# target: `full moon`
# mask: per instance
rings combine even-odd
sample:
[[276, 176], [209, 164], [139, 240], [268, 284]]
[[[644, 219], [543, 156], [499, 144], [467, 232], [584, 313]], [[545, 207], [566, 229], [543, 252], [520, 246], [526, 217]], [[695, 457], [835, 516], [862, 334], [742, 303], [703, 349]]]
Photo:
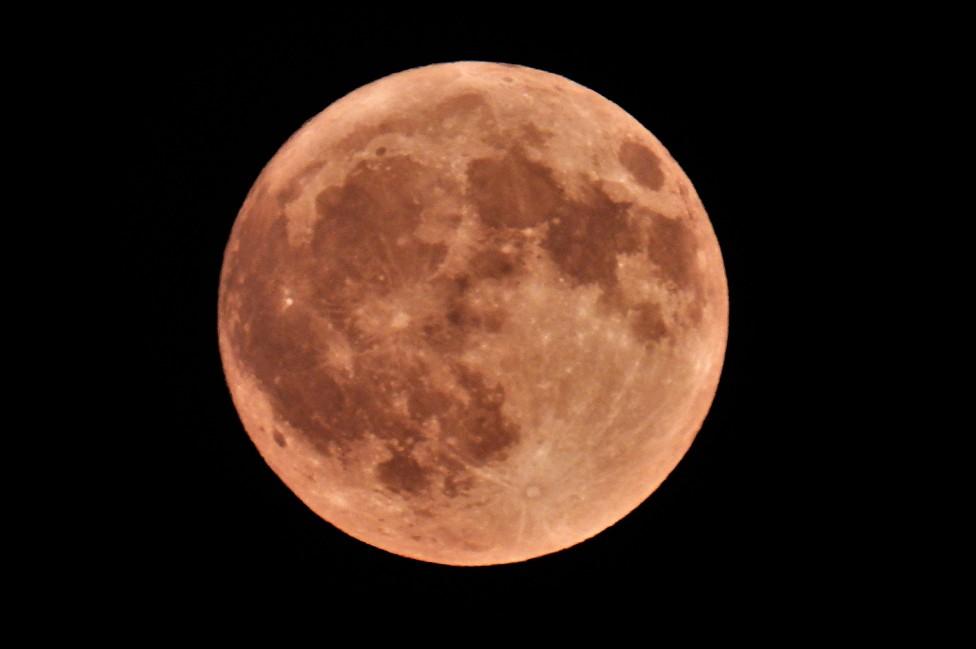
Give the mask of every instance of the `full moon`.
[[226, 248], [220, 281], [218, 319], [220, 351], [229, 388], [246, 431], [273, 472], [315, 513], [356, 539], [404, 557], [451, 565], [483, 565], [522, 561], [574, 546], [610, 527], [648, 498], [680, 461], [700, 429], [716, 392], [728, 336], [728, 291], [720, 249], [707, 214], [692, 184], [659, 140], [612, 101], [561, 76], [521, 66], [461, 61], [413, 69], [380, 79], [348, 94], [300, 127], [258, 176], [237, 217]]

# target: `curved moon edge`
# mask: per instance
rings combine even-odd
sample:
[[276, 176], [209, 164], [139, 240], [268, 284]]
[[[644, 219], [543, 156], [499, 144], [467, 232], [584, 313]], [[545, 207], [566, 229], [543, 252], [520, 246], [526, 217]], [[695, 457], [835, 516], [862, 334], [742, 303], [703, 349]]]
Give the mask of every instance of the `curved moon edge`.
[[352, 536], [402, 556], [452, 565], [482, 565], [525, 560], [572, 546], [618, 521], [648, 497], [674, 468], [700, 428], [716, 391], [727, 338], [728, 298], [721, 253], [706, 214], [690, 182], [660, 143], [617, 105], [564, 78], [529, 68], [461, 62], [409, 70], [365, 86], [332, 105], [298, 131], [263, 170], [240, 211], [225, 254], [219, 297], [219, 341], [227, 379], [245, 428], [274, 472], [315, 512]]

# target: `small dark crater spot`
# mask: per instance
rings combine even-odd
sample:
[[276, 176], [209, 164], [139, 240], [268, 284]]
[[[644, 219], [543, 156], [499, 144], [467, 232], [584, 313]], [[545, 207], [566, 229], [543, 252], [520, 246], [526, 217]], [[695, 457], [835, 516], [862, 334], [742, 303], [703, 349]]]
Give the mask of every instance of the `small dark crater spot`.
[[380, 480], [393, 492], [400, 492], [417, 493], [423, 490], [428, 484], [428, 477], [426, 472], [413, 457], [394, 451], [394, 457], [380, 464], [377, 468]]
[[454, 498], [470, 490], [474, 485], [474, 479], [470, 476], [463, 474], [458, 468], [445, 477], [442, 487], [442, 493], [448, 498]]
[[414, 418], [421, 420], [425, 420], [432, 417], [442, 415], [447, 409], [449, 405], [449, 398], [437, 391], [426, 388], [422, 385], [418, 385], [408, 394], [408, 405], [409, 411]]
[[380, 147], [376, 149], [375, 154], [378, 156], [384, 156], [387, 150], [385, 147]]
[[504, 277], [513, 273], [516, 269], [515, 262], [510, 256], [498, 250], [492, 249], [487, 249], [478, 253], [470, 262], [470, 269], [476, 276], [496, 279]]
[[654, 303], [647, 302], [639, 305], [635, 310], [636, 311], [632, 326], [635, 334], [643, 340], [650, 342], [659, 340], [668, 334], [668, 329], [663, 317], [660, 306]]
[[664, 177], [660, 167], [660, 160], [657, 155], [644, 145], [628, 140], [621, 145], [617, 156], [624, 166], [639, 183], [652, 190], [660, 189], [663, 183]]
[[287, 442], [284, 436], [280, 432], [276, 431], [273, 434], [273, 438], [275, 442], [278, 446], [283, 448], [287, 446]]
[[493, 310], [485, 313], [481, 319], [481, 324], [483, 328], [490, 332], [498, 332], [501, 330], [508, 318], [507, 313], [501, 310]]
[[503, 81], [507, 82], [508, 83], [513, 83], [514, 81], [515, 80], [511, 77], [505, 76], [507, 77], [503, 77]]
[[465, 339], [464, 331], [458, 327], [450, 327], [445, 324], [438, 322], [429, 322], [424, 325], [422, 329], [424, 342], [432, 348], [443, 353], [457, 353], [462, 349]]
[[521, 126], [520, 138], [525, 142], [530, 144], [539, 146], [543, 144], [553, 136], [552, 132], [544, 129], [541, 129], [532, 122], [527, 122]]

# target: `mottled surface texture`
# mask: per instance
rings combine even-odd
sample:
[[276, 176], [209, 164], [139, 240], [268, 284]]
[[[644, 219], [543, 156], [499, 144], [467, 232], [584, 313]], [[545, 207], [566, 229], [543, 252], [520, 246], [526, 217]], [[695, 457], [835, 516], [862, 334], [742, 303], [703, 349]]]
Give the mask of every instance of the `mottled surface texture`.
[[228, 382], [245, 427], [269, 465], [313, 511], [356, 538], [405, 556], [462, 566], [518, 561], [572, 546], [619, 520], [648, 496], [677, 464], [700, 427], [716, 390], [727, 334], [727, 290], [720, 252], [707, 216], [691, 184], [658, 140], [619, 107], [565, 78], [528, 68], [481, 63], [456, 63], [415, 69], [374, 82], [341, 99], [302, 127], [264, 169], [242, 207], [226, 250], [219, 297], [219, 340]]

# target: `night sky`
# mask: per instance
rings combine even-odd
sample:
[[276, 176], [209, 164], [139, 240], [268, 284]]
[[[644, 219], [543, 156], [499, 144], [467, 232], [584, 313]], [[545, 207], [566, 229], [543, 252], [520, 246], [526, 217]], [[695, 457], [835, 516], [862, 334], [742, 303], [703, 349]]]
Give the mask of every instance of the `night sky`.
[[[836, 431], [824, 430], [818, 414], [831, 397], [816, 363], [823, 340], [811, 340], [811, 321], [823, 333], [826, 273], [806, 263], [817, 224], [812, 173], [823, 173], [811, 159], [821, 145], [842, 92], [827, 76], [822, 40], [792, 31], [698, 29], [685, 22], [630, 21], [627, 16], [525, 22], [515, 16], [432, 18], [363, 9], [315, 20], [298, 15], [215, 21], [169, 17], [93, 44], [111, 101], [102, 117], [118, 136], [119, 164], [134, 198], [126, 205], [130, 227], [121, 235], [134, 271], [150, 288], [138, 305], [136, 356], [144, 372], [133, 376], [134, 408], [140, 415], [131, 446], [116, 449], [123, 473], [110, 498], [119, 530], [112, 543], [139, 588], [162, 584], [272, 584], [283, 591], [367, 597], [393, 591], [400, 597], [582, 597], [627, 589], [734, 595], [745, 584], [772, 592], [795, 591], [816, 578], [827, 552], [845, 542], [814, 493], [831, 473], [812, 459]], [[325, 107], [361, 85], [413, 66], [460, 60], [511, 62], [564, 75], [617, 103], [653, 132], [691, 178], [709, 214], [725, 260], [730, 292], [730, 329], [727, 355], [716, 399], [697, 439], [671, 476], [641, 507], [597, 537], [565, 551], [520, 564], [466, 569], [427, 564], [391, 555], [345, 535], [305, 507], [263, 462], [237, 417], [224, 379], [217, 344], [217, 294], [223, 251], [238, 210], [261, 169], [294, 131]], [[817, 259], [829, 266], [829, 250]]]

